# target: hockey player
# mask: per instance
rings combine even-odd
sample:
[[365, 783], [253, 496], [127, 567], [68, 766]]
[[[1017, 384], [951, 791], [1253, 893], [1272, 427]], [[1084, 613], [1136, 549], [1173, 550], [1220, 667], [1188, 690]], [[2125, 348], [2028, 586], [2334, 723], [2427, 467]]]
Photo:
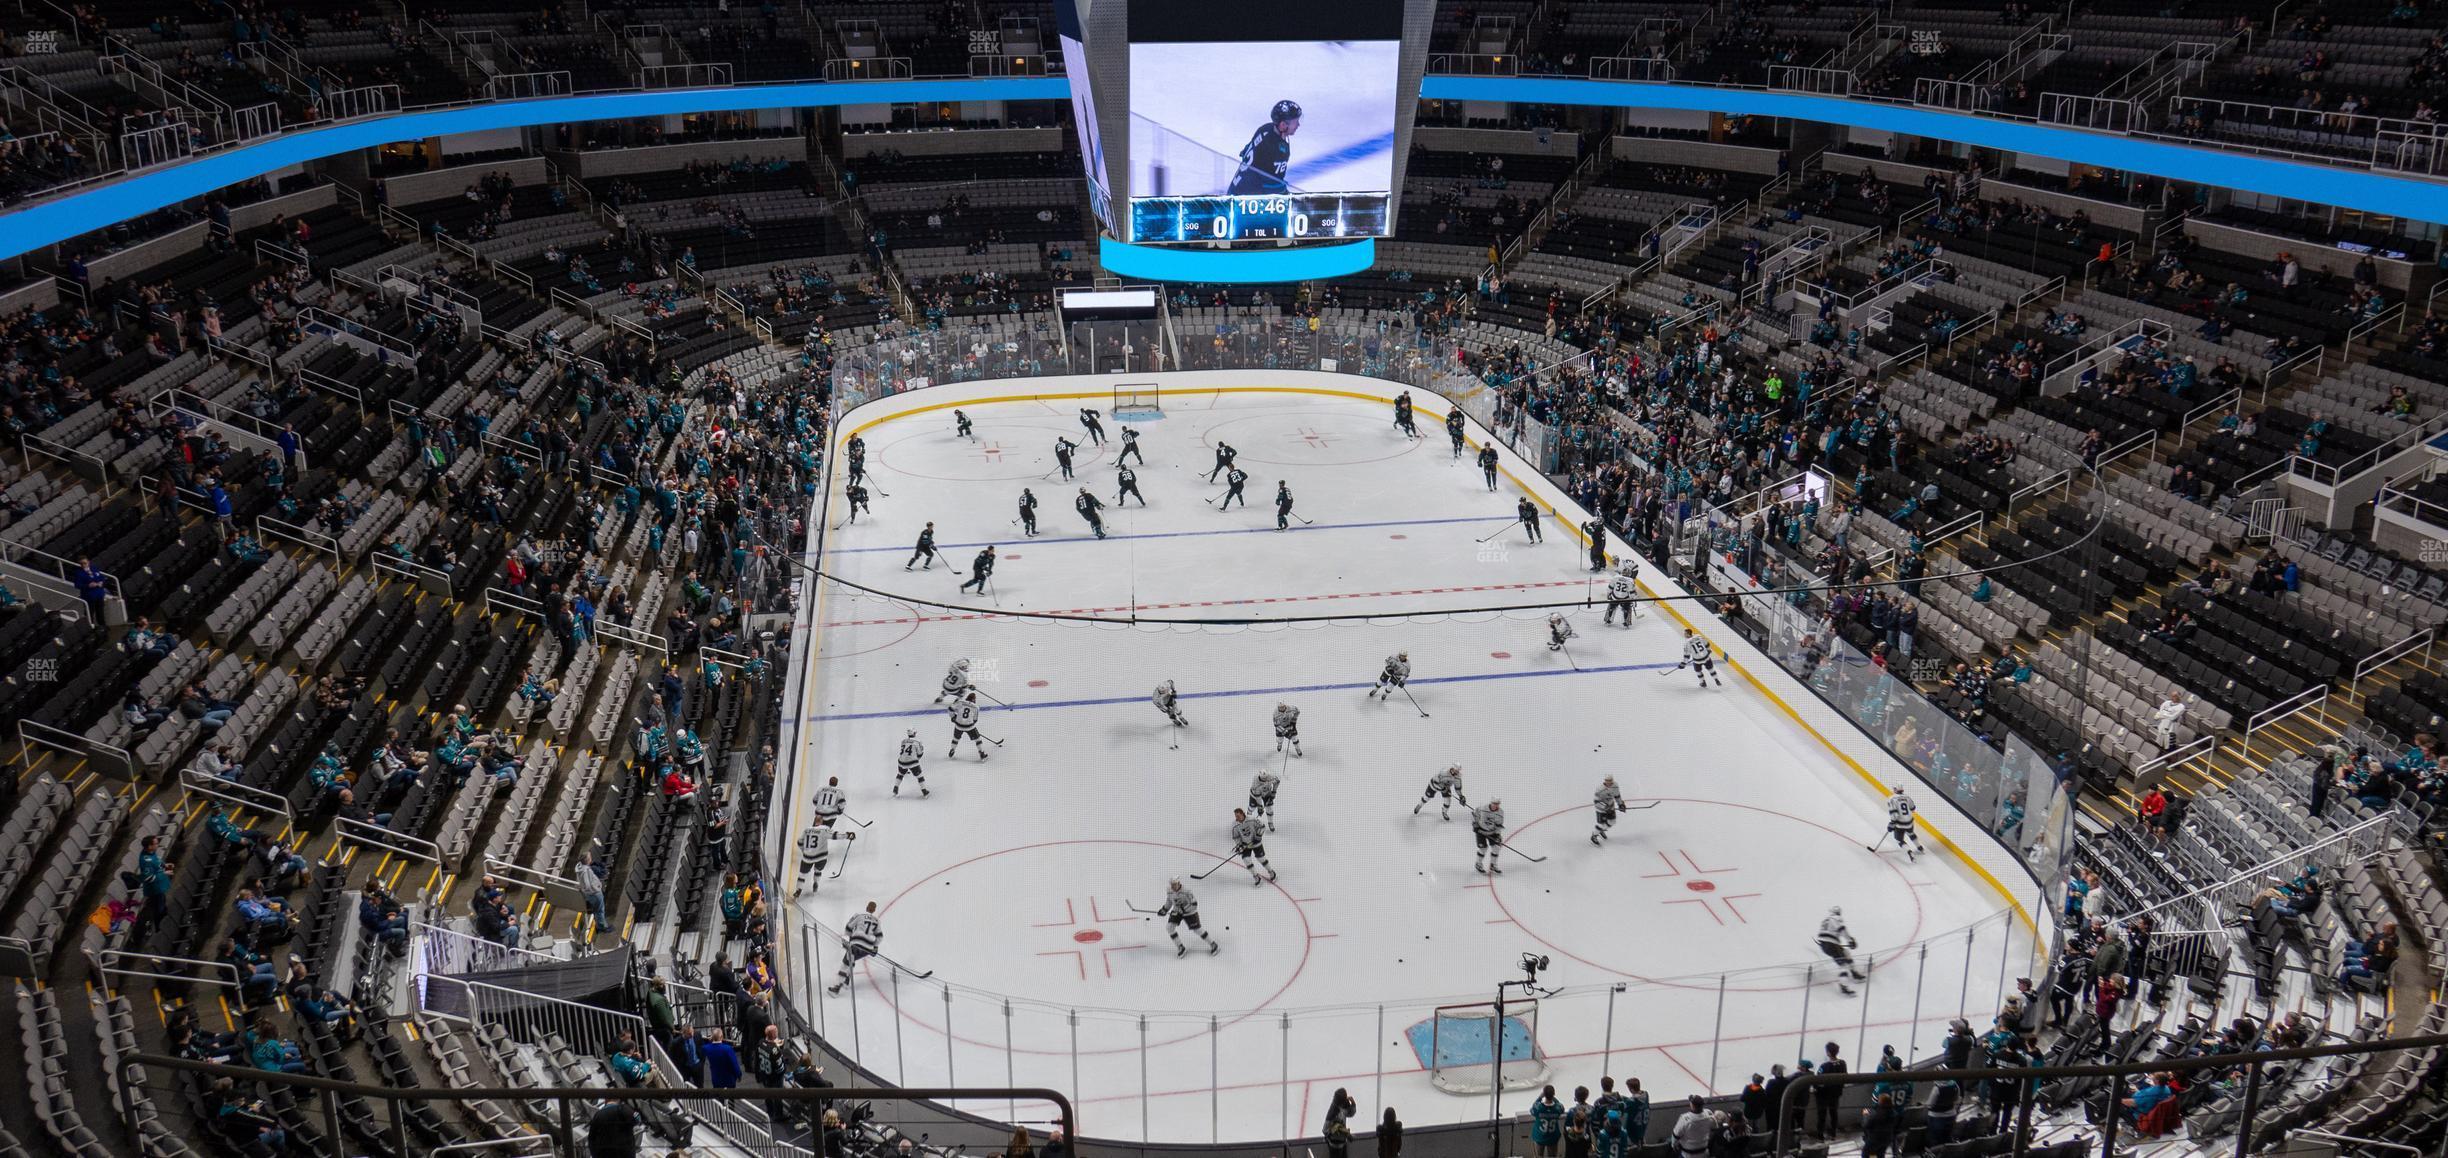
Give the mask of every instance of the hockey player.
[[1247, 504], [1243, 488], [1248, 478], [1247, 473], [1236, 467], [1229, 470], [1225, 477], [1229, 489], [1217, 507], [1219, 512], [1229, 509], [1235, 499], [1240, 500], [1245, 508]]
[[1300, 128], [1303, 108], [1292, 100], [1279, 100], [1271, 108], [1268, 122], [1259, 126], [1239, 154], [1238, 167], [1227, 188], [1228, 196], [1282, 196], [1289, 192], [1288, 170], [1291, 148], [1290, 141]]
[[847, 522], [854, 523], [858, 515], [863, 511], [871, 514], [869, 490], [858, 482], [850, 482], [845, 489], [845, 495], [849, 508]]
[[1121, 426], [1120, 432], [1123, 448], [1117, 459], [1117, 465], [1126, 463], [1136, 457], [1141, 465], [1145, 465], [1144, 454], [1139, 444], [1140, 432], [1129, 426]]
[[[1277, 875], [1269, 863], [1263, 842], [1266, 829], [1265, 823], [1250, 817], [1245, 809], [1235, 808], [1231, 835], [1235, 854], [1251, 873], [1253, 885], [1261, 885], [1275, 879]], [[1261, 868], [1265, 869], [1266, 876], [1258, 875]]]
[[812, 800], [814, 823], [830, 827], [836, 825], [845, 812], [847, 799], [846, 794], [839, 786], [839, 780], [836, 776], [828, 778], [827, 783], [816, 791]]
[[1082, 408], [1080, 412], [1080, 421], [1094, 445], [1102, 445], [1105, 440], [1099, 412], [1092, 408]]
[[1117, 497], [1113, 504], [1117, 507], [1124, 506], [1130, 497], [1138, 497], [1143, 508], [1147, 505], [1146, 501], [1137, 484], [1137, 476], [1128, 466], [1122, 466], [1117, 476]]
[[1858, 971], [1851, 951], [1858, 943], [1846, 926], [1839, 907], [1831, 906], [1817, 931], [1816, 941], [1818, 948], [1834, 962], [1838, 970], [1838, 983], [1841, 991], [1849, 995], [1856, 992], [1850, 982], [1864, 979], [1867, 975]]
[[959, 743], [965, 738], [973, 742], [980, 762], [988, 758], [984, 739], [978, 728], [980, 710], [977, 704], [975, 690], [971, 690], [947, 704], [947, 710], [953, 729], [953, 737], [947, 758], [956, 758]]
[[1284, 703], [1279, 702], [1274, 711], [1272, 719], [1276, 738], [1278, 742], [1276, 751], [1282, 752], [1289, 743], [1291, 755], [1298, 758], [1302, 755], [1298, 734], [1299, 709]]
[[1152, 703], [1162, 711], [1175, 728], [1187, 728], [1187, 719], [1178, 706], [1178, 698], [1173, 681], [1168, 680], [1156, 686], [1151, 697]]
[[896, 773], [892, 794], [898, 796], [903, 778], [915, 778], [922, 797], [932, 795], [925, 783], [922, 765], [923, 747], [915, 729], [906, 731], [898, 751]]
[[1100, 540], [1108, 537], [1099, 513], [1105, 505], [1083, 486], [1078, 491], [1074, 504], [1075, 508], [1091, 528], [1096, 538]]
[[1538, 508], [1529, 497], [1525, 496], [1517, 500], [1516, 514], [1533, 546], [1543, 541]]
[[835, 983], [828, 988], [828, 993], [838, 995], [849, 982], [851, 971], [858, 961], [877, 954], [882, 934], [880, 919], [876, 915], [878, 904], [870, 900], [864, 911], [853, 915], [844, 926], [845, 949]]
[[1722, 688], [1722, 680], [1717, 675], [1714, 664], [1715, 649], [1707, 639], [1698, 636], [1695, 629], [1686, 627], [1682, 660], [1677, 664], [1677, 671], [1687, 667], [1694, 670], [1700, 686], [1707, 687], [1713, 683]]
[[1394, 425], [1408, 437], [1415, 439], [1419, 437], [1416, 427], [1413, 402], [1410, 392], [1406, 390], [1398, 394], [1394, 402]]
[[1609, 581], [1606, 592], [1608, 604], [1603, 623], [1610, 625], [1616, 623], [1618, 612], [1622, 617], [1621, 627], [1628, 629], [1640, 611], [1638, 602], [1637, 565], [1631, 558], [1625, 558]]
[[1500, 874], [1501, 870], [1497, 863], [1498, 854], [1503, 845], [1503, 832], [1506, 819], [1502, 813], [1500, 801], [1491, 800], [1484, 806], [1473, 810], [1471, 818], [1476, 851], [1475, 868], [1483, 874]]
[[1595, 827], [1590, 839], [1594, 846], [1606, 839], [1619, 814], [1624, 808], [1624, 801], [1614, 777], [1610, 775], [1605, 777], [1592, 798], [1596, 816]]
[[1483, 446], [1478, 456], [1478, 463], [1483, 473], [1486, 489], [1493, 494], [1497, 489], [1499, 455], [1494, 446], [1492, 444]]
[[1393, 691], [1404, 689], [1412, 668], [1406, 652], [1399, 652], [1387, 658], [1369, 698], [1375, 699], [1382, 695], [1389, 702]]
[[837, 830], [828, 823], [820, 819], [803, 830], [800, 839], [801, 859], [797, 879], [792, 894], [794, 898], [818, 890], [823, 872], [829, 863], [832, 842], [856, 840], [857, 835], [855, 831]]
[[1026, 537], [1035, 537], [1037, 532], [1036, 510], [1039, 502], [1029, 489], [1025, 488], [1018, 502], [1018, 517]]
[[954, 414], [956, 425], [956, 437], [975, 439], [972, 420], [966, 415], [964, 411], [956, 408]]
[[1908, 860], [1916, 860], [1921, 847], [1915, 822], [1916, 804], [1900, 785], [1891, 786], [1892, 794], [1887, 802], [1888, 819], [1887, 836], [1908, 853]]
[[1462, 456], [1465, 449], [1465, 422], [1462, 410], [1457, 406], [1449, 412], [1445, 423], [1451, 444], [1451, 457], [1457, 459]]
[[1592, 518], [1581, 525], [1580, 529], [1588, 544], [1591, 572], [1605, 572], [1608, 561], [1605, 543], [1605, 525], [1602, 519]]
[[1220, 949], [1219, 943], [1203, 929], [1198, 912], [1198, 901], [1179, 879], [1172, 879], [1168, 885], [1168, 890], [1156, 913], [1166, 918], [1168, 935], [1177, 948], [1177, 957], [1187, 954], [1187, 947], [1179, 934], [1180, 927], [1186, 924], [1191, 931], [1207, 944], [1211, 955]]
[[943, 679], [939, 693], [931, 702], [938, 704], [969, 691], [972, 686], [968, 673], [972, 662], [964, 656], [953, 661]]
[[1055, 453], [1062, 478], [1067, 481], [1073, 479], [1073, 453], [1077, 448], [1077, 444], [1063, 436], [1058, 436], [1055, 448]]
[[1264, 819], [1267, 832], [1275, 831], [1274, 807], [1281, 780], [1271, 769], [1261, 767], [1251, 783], [1249, 791], [1248, 810], [1251, 816]]
[[1275, 497], [1276, 511], [1276, 530], [1282, 531], [1287, 529], [1294, 503], [1294, 499], [1285, 480], [1279, 480], [1278, 490]]
[[974, 586], [983, 594], [993, 572], [995, 564], [995, 547], [990, 544], [985, 547], [973, 558], [971, 578], [960, 586], [960, 590], [965, 592]]
[[1450, 806], [1457, 802], [1466, 809], [1470, 808], [1462, 783], [1462, 771], [1459, 765], [1451, 765], [1446, 769], [1435, 774], [1425, 788], [1419, 802], [1415, 804], [1414, 815], [1420, 814], [1426, 803], [1433, 799], [1440, 798], [1440, 818], [1450, 820]]
[[866, 449], [863, 437], [854, 433], [847, 440], [845, 444], [846, 457], [855, 472], [863, 472]]
[[1547, 626], [1549, 631], [1548, 650], [1553, 651], [1561, 650], [1571, 638], [1576, 637], [1576, 633], [1569, 622], [1561, 612], [1550, 613]]
[[905, 563], [904, 570], [908, 571], [923, 559], [925, 569], [930, 570], [937, 555], [935, 544], [935, 524], [929, 520], [925, 525], [917, 539], [912, 558]]
[[1215, 461], [1207, 480], [1211, 483], [1215, 482], [1218, 476], [1232, 467], [1238, 451], [1229, 444], [1219, 440], [1214, 449]]

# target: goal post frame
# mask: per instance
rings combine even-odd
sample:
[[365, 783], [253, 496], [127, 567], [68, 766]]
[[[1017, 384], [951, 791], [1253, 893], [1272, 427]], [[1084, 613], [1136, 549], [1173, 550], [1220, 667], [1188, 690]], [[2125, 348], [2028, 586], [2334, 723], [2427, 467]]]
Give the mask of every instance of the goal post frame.
[[[1534, 999], [1453, 1003], [1433, 1008], [1427, 1021], [1427, 1053], [1423, 1061], [1432, 1085], [1440, 1091], [1463, 1096], [1488, 1096], [1498, 1087], [1510, 1091], [1540, 1088], [1553, 1074], [1537, 1039], [1538, 1001]], [[1449, 1034], [1463, 1033], [1466, 1047], [1484, 1045], [1487, 1060], [1445, 1061]], [[1521, 1056], [1509, 1056], [1514, 1045], [1521, 1048]]]
[[1161, 413], [1161, 385], [1155, 382], [1116, 383], [1113, 389], [1109, 412], [1117, 414], [1128, 411], [1153, 411]]

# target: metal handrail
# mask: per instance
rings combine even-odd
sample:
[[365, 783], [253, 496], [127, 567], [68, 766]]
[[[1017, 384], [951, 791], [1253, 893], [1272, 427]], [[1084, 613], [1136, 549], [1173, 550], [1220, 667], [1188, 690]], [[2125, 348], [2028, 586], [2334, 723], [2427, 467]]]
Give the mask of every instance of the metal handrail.
[[2260, 732], [2284, 720], [2299, 714], [2308, 709], [2316, 709], [2321, 722], [2326, 723], [2326, 706], [2331, 690], [2329, 685], [2321, 684], [2309, 688], [2276, 703], [2249, 717], [2244, 732], [2243, 756], [2249, 762], [2254, 741]]
[[232, 806], [279, 817], [284, 824], [294, 824], [295, 817], [285, 796], [238, 782], [211, 776], [191, 767], [179, 770], [178, 781], [180, 791], [221, 801]]
[[[225, 961], [195, 959], [123, 949], [105, 948], [90, 955], [93, 966], [98, 973], [113, 977], [124, 976], [213, 986], [230, 989], [240, 988], [241, 982], [235, 966]], [[197, 975], [128, 968], [118, 963], [123, 960], [133, 960], [158, 964], [174, 964], [195, 968], [201, 975]], [[211, 976], [215, 972], [226, 976]]]

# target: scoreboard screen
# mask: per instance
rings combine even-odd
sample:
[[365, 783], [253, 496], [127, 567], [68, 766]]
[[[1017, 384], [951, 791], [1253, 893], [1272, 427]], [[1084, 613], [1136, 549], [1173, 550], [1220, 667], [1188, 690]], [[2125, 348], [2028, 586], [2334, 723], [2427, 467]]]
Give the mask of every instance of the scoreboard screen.
[[1390, 197], [1382, 193], [1298, 193], [1275, 195], [1135, 198], [1132, 203], [1132, 237], [1141, 243], [1261, 240], [1322, 240], [1386, 236], [1390, 227]]
[[1386, 236], [1392, 226], [1402, 25], [1402, 0], [1253, 0], [1230, 6], [1187, 5], [1174, 0], [1131, 0], [1129, 10], [1128, 240], [1145, 243], [1268, 240], [1332, 240]]

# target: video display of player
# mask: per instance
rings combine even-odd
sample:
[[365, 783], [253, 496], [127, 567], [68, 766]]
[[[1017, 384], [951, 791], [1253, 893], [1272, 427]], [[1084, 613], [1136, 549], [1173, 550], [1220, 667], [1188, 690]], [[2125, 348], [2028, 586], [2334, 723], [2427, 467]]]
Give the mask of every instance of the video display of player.
[[1090, 188], [1095, 216], [1109, 227], [1113, 225], [1111, 199], [1107, 184], [1105, 153], [1096, 111], [1087, 53], [1074, 0], [1057, 0], [1056, 9], [1059, 41], [1066, 66], [1074, 123], [1079, 134], [1082, 158]]
[[1390, 225], [1399, 41], [1132, 43], [1131, 47], [1130, 190], [1133, 240], [1144, 242], [1383, 236]]

